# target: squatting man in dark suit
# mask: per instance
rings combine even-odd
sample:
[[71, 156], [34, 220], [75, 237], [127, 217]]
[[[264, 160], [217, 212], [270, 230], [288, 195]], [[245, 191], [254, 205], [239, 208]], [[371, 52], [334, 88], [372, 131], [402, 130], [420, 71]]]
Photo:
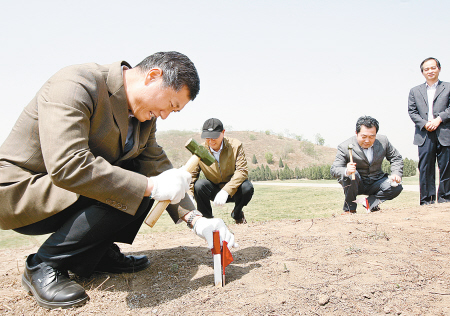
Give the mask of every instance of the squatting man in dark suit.
[[146, 256], [125, 256], [114, 242], [132, 243], [155, 200], [171, 200], [168, 210], [174, 222], [185, 221], [197, 235], [206, 239], [212, 249], [212, 230], [219, 230], [221, 240], [227, 241], [230, 246], [235, 245], [233, 235], [221, 219], [206, 219], [196, 210], [187, 193], [191, 179], [189, 172], [174, 168], [163, 150], [157, 143], [155, 137], [157, 118], [165, 119], [173, 112], [179, 112], [190, 100], [194, 100], [199, 91], [199, 79], [196, 68], [189, 58], [177, 52], [162, 52], [151, 55], [133, 68], [124, 60], [109, 65], [85, 64], [66, 67], [55, 74], [45, 83], [21, 114], [10, 134], [0, 148], [0, 227], [28, 235], [51, 234], [36, 252], [27, 257], [21, 283], [34, 297], [39, 305], [48, 308], [69, 307], [84, 304], [89, 298], [83, 287], [69, 278], [68, 271], [83, 277], [90, 276], [94, 271], [111, 273], [134, 272], [147, 268], [150, 263]]
[[[253, 196], [254, 190], [252, 183], [248, 179], [248, 170], [247, 163], [242, 143], [238, 140], [224, 136], [225, 130], [221, 121], [215, 118], [212, 118], [205, 121], [202, 130], [201, 138], [206, 139], [205, 146], [215, 158], [215, 163], [209, 166], [200, 161], [199, 165], [191, 172], [192, 178], [190, 189], [196, 200], [198, 210], [207, 218], [213, 217], [210, 201], [213, 201], [214, 205], [221, 206], [228, 202], [234, 202], [235, 206], [231, 214], [231, 216], [237, 224], [246, 224], [246, 219], [242, 210], [249, 202]], [[200, 170], [205, 175], [206, 179], [199, 179]]]
[[[379, 129], [379, 124], [377, 120], [369, 116], [362, 116], [357, 120], [356, 127], [356, 135], [348, 139], [339, 145], [336, 156], [331, 168], [331, 175], [338, 179], [339, 183], [343, 186], [345, 198], [343, 209], [345, 214], [355, 213], [358, 201], [366, 208], [367, 212], [379, 211], [379, 204], [387, 200], [392, 200], [400, 194], [403, 188], [401, 184], [403, 171], [403, 162], [402, 157], [396, 149], [391, 144], [386, 136], [377, 134]], [[382, 169], [382, 164], [384, 157], [391, 163], [391, 174], [389, 177]], [[353, 164], [350, 160], [349, 143], [353, 146], [352, 154], [353, 158]], [[367, 198], [356, 199], [359, 194], [369, 195]], [[355, 180], [352, 180], [352, 174], [355, 174]]]
[[411, 89], [409, 94], [408, 103], [408, 113], [415, 126], [414, 145], [418, 146], [419, 163], [420, 205], [427, 205], [435, 203], [436, 199], [435, 172], [436, 158], [438, 165], [440, 178], [437, 199], [439, 203], [450, 201], [450, 110], [449, 102], [450, 98], [450, 83], [441, 81], [438, 79], [441, 68], [439, 61], [435, 58], [431, 57], [424, 60], [420, 65], [421, 71], [426, 80], [426, 82]]

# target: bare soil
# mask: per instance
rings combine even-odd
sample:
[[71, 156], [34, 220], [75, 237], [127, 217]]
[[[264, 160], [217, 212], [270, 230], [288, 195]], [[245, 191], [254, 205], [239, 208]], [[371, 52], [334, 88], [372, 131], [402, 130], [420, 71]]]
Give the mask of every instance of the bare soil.
[[341, 215], [338, 210], [335, 216], [327, 219], [289, 220], [250, 223], [245, 225], [230, 225], [241, 247], [232, 249], [234, 261], [226, 270], [227, 285], [220, 288], [213, 286], [212, 255], [205, 242], [188, 230], [176, 232], [139, 235], [133, 245], [119, 245], [126, 254], [145, 254], [151, 259], [151, 265], [147, 270], [132, 274], [97, 274], [89, 279], [76, 279], [87, 291], [90, 301], [82, 307], [49, 311], [38, 306], [33, 298], [23, 290], [20, 279], [26, 255], [36, 250], [37, 246], [30, 248], [0, 250], [0, 314], [9, 315], [277, 315], [450, 315], [450, 259], [449, 255], [450, 223], [449, 205], [441, 204], [435, 206], [419, 207], [412, 209], [394, 209], [385, 207], [379, 212], [367, 214], [360, 210], [354, 215]]

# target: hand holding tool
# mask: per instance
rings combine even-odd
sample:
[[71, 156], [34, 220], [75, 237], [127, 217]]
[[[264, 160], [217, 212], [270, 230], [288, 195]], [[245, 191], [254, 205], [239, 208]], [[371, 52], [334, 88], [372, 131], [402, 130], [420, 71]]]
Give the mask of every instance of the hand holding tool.
[[[186, 142], [185, 146], [193, 155], [182, 168], [188, 172], [192, 172], [198, 164], [200, 160], [209, 166], [214, 163], [215, 159], [213, 155], [203, 146], [199, 144], [191, 138]], [[151, 227], [153, 227], [156, 222], [171, 201], [169, 199], [164, 201], [157, 201], [145, 220], [145, 223]]]
[[[353, 163], [353, 154], [352, 156], [353, 145], [351, 144], [349, 144], [348, 147], [350, 159], [350, 162]], [[355, 181], [355, 173], [352, 173], [351, 177], [353, 181], [354, 179]]]

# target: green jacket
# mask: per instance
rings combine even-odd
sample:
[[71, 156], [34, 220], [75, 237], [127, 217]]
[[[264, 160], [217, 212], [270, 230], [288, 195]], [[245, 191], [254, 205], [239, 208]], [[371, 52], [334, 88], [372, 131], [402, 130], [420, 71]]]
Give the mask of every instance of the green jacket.
[[[223, 148], [220, 154], [220, 164], [216, 160], [211, 166], [207, 166], [204, 162], [200, 162], [196, 169], [191, 173], [192, 177], [190, 188], [192, 195], [194, 191], [194, 184], [199, 178], [200, 171], [202, 171], [206, 178], [213, 183], [218, 185], [231, 196], [235, 194], [240, 185], [248, 178], [248, 169], [245, 155], [242, 144], [239, 140], [231, 138], [224, 137], [223, 142]], [[202, 144], [211, 152], [210, 148], [206, 143]]]

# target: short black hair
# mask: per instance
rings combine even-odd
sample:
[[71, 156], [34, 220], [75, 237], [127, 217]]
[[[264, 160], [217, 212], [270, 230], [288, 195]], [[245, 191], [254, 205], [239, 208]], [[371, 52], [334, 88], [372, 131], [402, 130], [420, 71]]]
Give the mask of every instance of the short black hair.
[[146, 72], [151, 69], [156, 67], [161, 69], [163, 74], [163, 86], [172, 88], [178, 92], [185, 86], [188, 88], [190, 100], [194, 100], [197, 96], [200, 89], [200, 80], [196, 68], [191, 60], [183, 54], [173, 51], [167, 52], [158, 52], [149, 56], [135, 66], [143, 72]]
[[356, 125], [356, 132], [359, 133], [361, 129], [362, 124], [363, 125], [368, 128], [371, 128], [375, 126], [377, 134], [379, 129], [379, 124], [377, 120], [376, 119], [369, 116], [362, 116], [357, 120]]
[[436, 58], [432, 57], [429, 57], [425, 59], [425, 61], [424, 59], [420, 65], [421, 72], [423, 72], [423, 64], [428, 61], [430, 60], [434, 60], [435, 61], [438, 68], [441, 69], [441, 67], [440, 63]]

